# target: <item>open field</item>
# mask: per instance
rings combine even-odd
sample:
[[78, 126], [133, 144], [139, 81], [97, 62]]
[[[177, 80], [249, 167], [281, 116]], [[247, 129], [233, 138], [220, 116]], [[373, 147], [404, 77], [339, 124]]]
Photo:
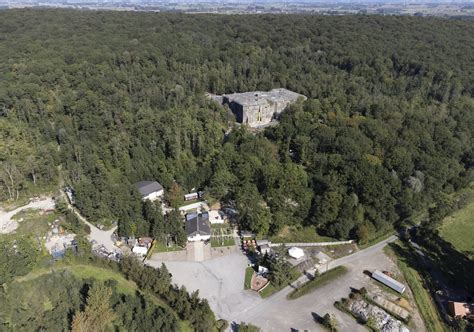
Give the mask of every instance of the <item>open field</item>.
[[461, 199], [463, 202], [464, 207], [456, 211], [451, 215], [445, 218], [439, 229], [441, 237], [452, 244], [457, 250], [465, 254], [470, 258], [474, 260], [474, 187], [474, 183], [471, 183], [470, 187], [464, 191], [460, 193]]
[[412, 291], [416, 304], [428, 331], [440, 332], [445, 331], [445, 327], [437, 310], [437, 307], [428, 291], [423, 286], [423, 281], [419, 273], [405, 262], [404, 258], [397, 255], [392, 249], [388, 248], [387, 250], [391, 257], [396, 257], [397, 265], [400, 271], [401, 271], [406, 282]]
[[302, 285], [288, 294], [287, 298], [292, 300], [298, 298], [302, 296], [310, 293], [322, 286], [329, 283], [335, 279], [347, 273], [347, 268], [343, 266], [339, 266], [335, 268], [323, 273], [320, 275]]
[[118, 291], [124, 294], [134, 294], [137, 289], [137, 287], [135, 283], [126, 279], [119, 273], [109, 269], [90, 265], [76, 264], [78, 265], [60, 265], [56, 267], [39, 269], [35, 270], [24, 276], [16, 279], [17, 282], [29, 281], [37, 278], [42, 275], [54, 272], [68, 271], [78, 277], [83, 279], [92, 278], [102, 281], [109, 280], [115, 280], [117, 283], [116, 287]]
[[3, 236], [8, 236], [12, 237], [21, 236], [30, 236], [41, 237], [45, 235], [50, 229], [48, 223], [52, 222], [60, 216], [55, 213], [41, 214], [39, 210], [28, 209], [20, 212], [13, 216], [12, 219], [18, 222], [18, 228], [11, 234], [0, 235]]

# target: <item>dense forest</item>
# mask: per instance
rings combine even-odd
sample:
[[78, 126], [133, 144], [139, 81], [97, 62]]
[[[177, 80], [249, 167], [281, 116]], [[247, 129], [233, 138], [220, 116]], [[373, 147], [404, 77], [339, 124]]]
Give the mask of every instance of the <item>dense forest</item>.
[[[204, 332], [225, 330], [228, 322], [221, 320], [217, 321], [206, 300], [199, 298], [198, 290], [189, 294], [184, 286], [171, 285], [171, 275], [164, 265], [157, 269], [144, 265], [133, 257], [125, 257], [119, 264], [92, 257], [88, 254], [71, 256], [61, 263], [56, 264], [39, 262], [32, 273], [30, 265], [22, 270], [18, 268], [9, 280], [0, 279], [0, 331], [47, 331], [54, 330], [79, 332], [84, 331], [134, 331], [144, 329], [156, 331], [177, 331], [183, 328], [179, 323], [185, 323], [194, 331]], [[75, 275], [83, 269], [93, 271], [89, 277]], [[23, 263], [10, 260], [8, 264], [14, 266]], [[21, 255], [25, 257], [28, 253], [19, 248]], [[122, 275], [130, 281], [124, 284]], [[5, 265], [1, 263], [2, 273]], [[121, 281], [119, 286], [117, 279]]]
[[[119, 233], [139, 235], [156, 233], [155, 213], [141, 203], [133, 183], [146, 179], [157, 179], [171, 195], [197, 188], [205, 190], [207, 198], [233, 204], [238, 208], [241, 226], [263, 235], [276, 233], [285, 225], [313, 226], [319, 233], [333, 237], [367, 239], [390, 230], [472, 181], [474, 160], [473, 143], [474, 117], [474, 21], [410, 17], [355, 16], [333, 17], [287, 15], [233, 16], [43, 10], [9, 10], [0, 13], [0, 200], [13, 200], [58, 180], [58, 165], [62, 165], [67, 183], [75, 189], [78, 209], [91, 221], [103, 223], [119, 220]], [[292, 106], [282, 117], [279, 125], [257, 133], [236, 126], [229, 111], [204, 97], [206, 92], [223, 93], [270, 89], [284, 87], [305, 95], [308, 99]]]

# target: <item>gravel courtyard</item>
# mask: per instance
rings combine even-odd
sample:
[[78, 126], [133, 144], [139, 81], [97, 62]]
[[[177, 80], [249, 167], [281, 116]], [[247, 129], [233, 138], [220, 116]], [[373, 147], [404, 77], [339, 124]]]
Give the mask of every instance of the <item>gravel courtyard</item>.
[[[341, 331], [367, 331], [364, 327], [356, 323], [352, 318], [336, 309], [333, 305], [334, 301], [348, 296], [351, 287], [359, 288], [365, 286], [370, 290], [375, 287], [375, 283], [362, 272], [366, 270], [394, 270], [396, 265], [382, 252], [382, 246], [355, 256], [352, 260], [346, 259], [342, 261], [349, 270], [347, 274], [310, 294], [289, 302], [285, 297], [291, 290], [290, 286], [266, 299], [262, 299], [257, 293], [243, 289], [244, 279], [244, 271], [247, 266], [248, 262], [245, 256], [241, 254], [233, 254], [202, 262], [166, 262], [167, 267], [173, 275], [173, 282], [179, 285], [185, 285], [190, 292], [199, 289], [200, 296], [208, 299], [210, 306], [218, 317], [229, 321], [238, 323], [242, 321], [252, 323], [260, 327], [265, 331], [323, 331], [319, 325], [314, 322], [313, 315], [323, 315], [329, 312], [335, 315]], [[151, 260], [146, 263], [152, 266], [161, 266], [161, 261]], [[423, 327], [418, 330], [423, 332]]]
[[[164, 262], [173, 276], [173, 282], [179, 285], [185, 285], [188, 291], [198, 290], [201, 296], [207, 298], [211, 307], [217, 316], [232, 321], [236, 313], [244, 311], [248, 307], [258, 305], [262, 300], [258, 294], [243, 289], [244, 281], [244, 273], [248, 263], [247, 259], [244, 255], [236, 253], [202, 262]], [[161, 265], [161, 261], [149, 260], [146, 264], [157, 267]]]

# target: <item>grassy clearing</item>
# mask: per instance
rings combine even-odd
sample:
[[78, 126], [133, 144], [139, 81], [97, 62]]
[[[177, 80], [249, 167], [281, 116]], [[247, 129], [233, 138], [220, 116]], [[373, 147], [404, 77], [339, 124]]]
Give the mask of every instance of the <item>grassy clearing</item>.
[[459, 194], [465, 205], [451, 215], [444, 219], [442, 225], [439, 229], [441, 237], [452, 244], [458, 251], [467, 255], [470, 259], [474, 259], [474, 240], [473, 242], [474, 234], [474, 183], [471, 183], [470, 187]]
[[136, 283], [126, 279], [120, 274], [109, 269], [97, 267], [89, 265], [73, 265], [68, 268], [69, 272], [70, 271], [76, 276], [83, 279], [92, 278], [101, 281], [111, 280], [115, 280], [117, 283], [116, 287], [118, 292], [125, 294], [134, 294], [137, 289]]
[[276, 293], [295, 281], [300, 277], [301, 273], [295, 269], [294, 268], [289, 272], [291, 272], [291, 276], [290, 280], [288, 284], [284, 284], [279, 287], [278, 287], [270, 282], [271, 283], [267, 286], [261, 291], [259, 293], [262, 298], [266, 298]]
[[280, 243], [303, 242], [326, 242], [337, 241], [336, 239], [324, 236], [318, 235], [313, 227], [305, 227], [285, 226], [278, 234], [268, 239], [274, 243]]
[[323, 273], [312, 280], [309, 281], [304, 284], [291, 292], [287, 297], [287, 298], [291, 300], [296, 299], [302, 296], [310, 293], [322, 286], [327, 284], [333, 280], [347, 273], [348, 269], [344, 266], [339, 266], [335, 268]]
[[254, 272], [254, 269], [251, 267], [247, 267], [245, 271], [245, 278], [244, 285], [244, 289], [250, 289], [251, 285], [251, 279]]
[[[418, 272], [407, 264], [404, 258], [394, 253], [397, 258], [396, 260], [397, 264], [412, 292], [417, 306], [428, 331], [441, 332], [446, 330], [438, 311], [437, 312], [437, 307], [428, 291], [423, 286], [423, 280]], [[387, 249], [393, 251], [391, 249]]]
[[35, 270], [25, 276], [14, 279], [18, 282], [21, 282], [33, 280], [42, 275], [54, 272], [69, 271], [77, 277], [83, 279], [91, 278], [102, 281], [109, 280], [115, 280], [117, 283], [116, 287], [118, 292], [125, 294], [134, 294], [137, 289], [137, 287], [135, 283], [126, 279], [119, 273], [112, 270], [91, 265], [84, 265], [81, 264], [77, 265], [56, 266], [56, 268], [44, 268]]
[[48, 224], [59, 218], [59, 215], [55, 213], [41, 214], [39, 210], [27, 209], [29, 210], [24, 210], [14, 215], [11, 219], [18, 221], [18, 227], [14, 233], [8, 234], [0, 235], [6, 238], [10, 237], [15, 238], [19, 236], [42, 237], [50, 230], [50, 226]]

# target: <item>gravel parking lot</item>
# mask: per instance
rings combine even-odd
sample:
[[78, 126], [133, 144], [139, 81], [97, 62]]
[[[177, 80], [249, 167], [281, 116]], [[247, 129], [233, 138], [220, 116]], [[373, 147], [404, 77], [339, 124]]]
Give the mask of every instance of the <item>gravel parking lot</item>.
[[[257, 293], [246, 291], [243, 290], [245, 268], [247, 267], [248, 262], [246, 257], [240, 253], [236, 253], [201, 262], [167, 262], [165, 263], [169, 270], [173, 275], [173, 282], [179, 285], [185, 285], [188, 291], [198, 290], [201, 296], [207, 298], [211, 307], [217, 316], [232, 321], [236, 313], [243, 311], [250, 306], [258, 305], [262, 300]], [[148, 260], [147, 264], [157, 267], [161, 265], [161, 262], [157, 260]]]
[[[359, 254], [351, 260], [343, 259], [344, 265], [350, 270], [347, 274], [310, 294], [289, 302], [285, 297], [291, 290], [291, 286], [268, 298], [263, 299], [255, 292], [243, 289], [244, 277], [244, 271], [248, 264], [247, 258], [240, 253], [236, 253], [202, 262], [166, 262], [167, 267], [173, 275], [173, 282], [179, 285], [185, 285], [189, 291], [199, 290], [200, 296], [208, 299], [210, 306], [219, 318], [223, 318], [231, 322], [249, 322], [260, 327], [265, 331], [324, 331], [313, 320], [314, 313], [321, 316], [329, 312], [335, 315], [341, 331], [367, 331], [364, 327], [358, 324], [349, 316], [336, 309], [333, 305], [334, 301], [348, 296], [351, 287], [360, 288], [364, 286], [370, 290], [376, 287], [374, 282], [367, 276], [362, 271], [375, 269], [392, 270], [396, 268], [394, 264], [383, 252], [381, 246], [364, 254]], [[153, 266], [161, 265], [160, 261], [152, 260], [147, 263]]]

